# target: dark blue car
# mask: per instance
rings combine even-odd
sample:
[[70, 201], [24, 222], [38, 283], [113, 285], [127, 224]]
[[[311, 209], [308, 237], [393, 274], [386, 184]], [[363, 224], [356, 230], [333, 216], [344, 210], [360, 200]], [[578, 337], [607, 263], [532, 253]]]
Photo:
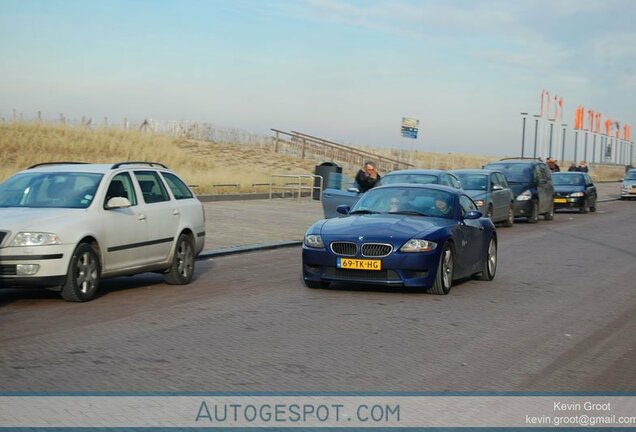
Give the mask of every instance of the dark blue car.
[[362, 195], [352, 208], [342, 204], [338, 209], [346, 217], [323, 219], [313, 224], [305, 234], [302, 254], [304, 283], [311, 288], [326, 288], [333, 282], [341, 282], [424, 289], [433, 294], [448, 294], [453, 280], [474, 275], [483, 280], [493, 280], [497, 264], [497, 234], [492, 221], [481, 214], [472, 200], [464, 191], [445, 186], [401, 183], [376, 187]]
[[[330, 177], [327, 187], [323, 192], [322, 197], [322, 205], [325, 218], [342, 217], [336, 210], [339, 205], [345, 204], [352, 207], [363, 194], [354, 182], [343, 181], [342, 174], [337, 174], [337, 176]], [[387, 173], [382, 177], [379, 183], [381, 185], [400, 183], [429, 184], [439, 184], [449, 186], [456, 188], [461, 188], [460, 182], [456, 176], [448, 171], [432, 169], [411, 169], [407, 170], [398, 170]]]

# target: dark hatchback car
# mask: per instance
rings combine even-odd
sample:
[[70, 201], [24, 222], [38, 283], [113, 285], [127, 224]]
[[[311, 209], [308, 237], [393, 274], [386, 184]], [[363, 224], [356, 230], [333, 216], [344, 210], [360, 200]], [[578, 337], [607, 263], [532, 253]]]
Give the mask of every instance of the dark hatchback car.
[[590, 175], [583, 172], [560, 172], [551, 174], [555, 190], [554, 195], [554, 204], [555, 210], [564, 209], [575, 209], [584, 213], [596, 211], [597, 195], [597, 190]]
[[539, 159], [529, 158], [507, 158], [486, 165], [483, 168], [503, 172], [515, 197], [513, 208], [515, 217], [526, 217], [529, 223], [537, 223], [539, 215], [543, 215], [545, 220], [552, 220], [554, 216], [554, 206], [553, 201], [554, 189], [550, 171], [546, 164]]

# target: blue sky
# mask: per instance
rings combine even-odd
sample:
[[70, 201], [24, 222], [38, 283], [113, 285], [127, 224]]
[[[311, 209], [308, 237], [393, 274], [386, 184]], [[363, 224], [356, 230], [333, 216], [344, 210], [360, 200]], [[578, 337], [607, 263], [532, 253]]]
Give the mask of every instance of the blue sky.
[[[205, 121], [220, 127], [269, 134], [269, 128], [297, 130], [351, 144], [492, 155], [518, 154], [521, 136], [521, 111], [538, 115], [542, 89], [564, 98], [564, 122], [572, 124], [575, 106], [582, 105], [623, 123], [634, 124], [636, 113], [636, 0], [405, 1], [299, 0], [256, 1], [152, 0], [0, 0], [0, 116], [9, 117], [13, 109], [32, 117], [39, 111], [52, 119], [58, 116], [140, 120], [144, 119]], [[421, 120], [418, 140], [402, 139], [399, 132], [402, 116]]]

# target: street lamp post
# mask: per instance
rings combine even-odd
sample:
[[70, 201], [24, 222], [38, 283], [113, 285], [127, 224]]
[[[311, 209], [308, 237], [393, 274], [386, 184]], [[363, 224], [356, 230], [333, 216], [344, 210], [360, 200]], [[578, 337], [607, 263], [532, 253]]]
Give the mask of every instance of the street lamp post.
[[533, 158], [536, 158], [537, 156], [537, 147], [538, 129], [539, 115], [534, 115], [535, 119], [535, 126], [534, 141]]
[[566, 130], [567, 124], [562, 124], [563, 129], [562, 138], [561, 158], [561, 163], [563, 163], [565, 159], [565, 148]]
[[551, 157], [552, 157], [552, 153], [553, 147], [552, 149], [553, 143], [553, 132], [554, 120], [556, 119], [550, 119], [550, 124], [549, 143], [549, 149], [548, 156]]
[[592, 148], [593, 146], [592, 155], [592, 163], [595, 163], [596, 155], [596, 138], [597, 138], [596, 134], [593, 134], [593, 143]]
[[576, 165], [578, 158], [578, 130], [575, 130], [574, 150], [574, 162]]
[[526, 122], [526, 118], [528, 114], [529, 113], [521, 113], [522, 117], [522, 132], [521, 151], [521, 155], [522, 159], [524, 157], [525, 143], [525, 136]]

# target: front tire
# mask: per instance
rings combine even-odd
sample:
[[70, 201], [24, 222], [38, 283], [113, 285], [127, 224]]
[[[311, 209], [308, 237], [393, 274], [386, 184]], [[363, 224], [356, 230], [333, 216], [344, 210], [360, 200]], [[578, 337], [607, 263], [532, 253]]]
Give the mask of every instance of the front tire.
[[533, 200], [531, 206], [532, 204], [531, 212], [529, 216], [528, 217], [528, 223], [535, 224], [538, 222], [538, 204], [536, 200]]
[[70, 261], [65, 283], [62, 288], [61, 295], [64, 300], [76, 302], [85, 302], [91, 300], [95, 295], [98, 289], [101, 275], [101, 267], [97, 253], [93, 247], [87, 243], [80, 243], [73, 253]]
[[589, 202], [587, 198], [584, 201], [583, 205], [580, 210], [581, 213], [583, 214], [587, 214], [589, 210]]
[[181, 234], [178, 239], [171, 266], [167, 272], [165, 278], [166, 283], [172, 285], [184, 285], [190, 283], [193, 276], [195, 263], [194, 248], [192, 238], [185, 234]]
[[453, 278], [454, 262], [454, 254], [452, 246], [448, 242], [445, 243], [441, 253], [436, 275], [433, 286], [429, 289], [428, 293], [439, 295], [444, 295], [448, 294], [451, 288]]
[[508, 212], [508, 216], [506, 220], [504, 221], [503, 226], [506, 227], [512, 227], [514, 223], [514, 211], [511, 204]]
[[550, 209], [548, 212], [544, 213], [544, 218], [546, 221], [550, 221], [554, 219], [554, 204], [552, 203], [551, 202]]
[[497, 266], [497, 243], [495, 238], [491, 238], [489, 244], [486, 256], [482, 264], [482, 271], [477, 275], [477, 279], [485, 281], [491, 281], [495, 277]]
[[494, 211], [492, 206], [490, 204], [487, 209], [487, 216], [490, 220], [494, 222]]

